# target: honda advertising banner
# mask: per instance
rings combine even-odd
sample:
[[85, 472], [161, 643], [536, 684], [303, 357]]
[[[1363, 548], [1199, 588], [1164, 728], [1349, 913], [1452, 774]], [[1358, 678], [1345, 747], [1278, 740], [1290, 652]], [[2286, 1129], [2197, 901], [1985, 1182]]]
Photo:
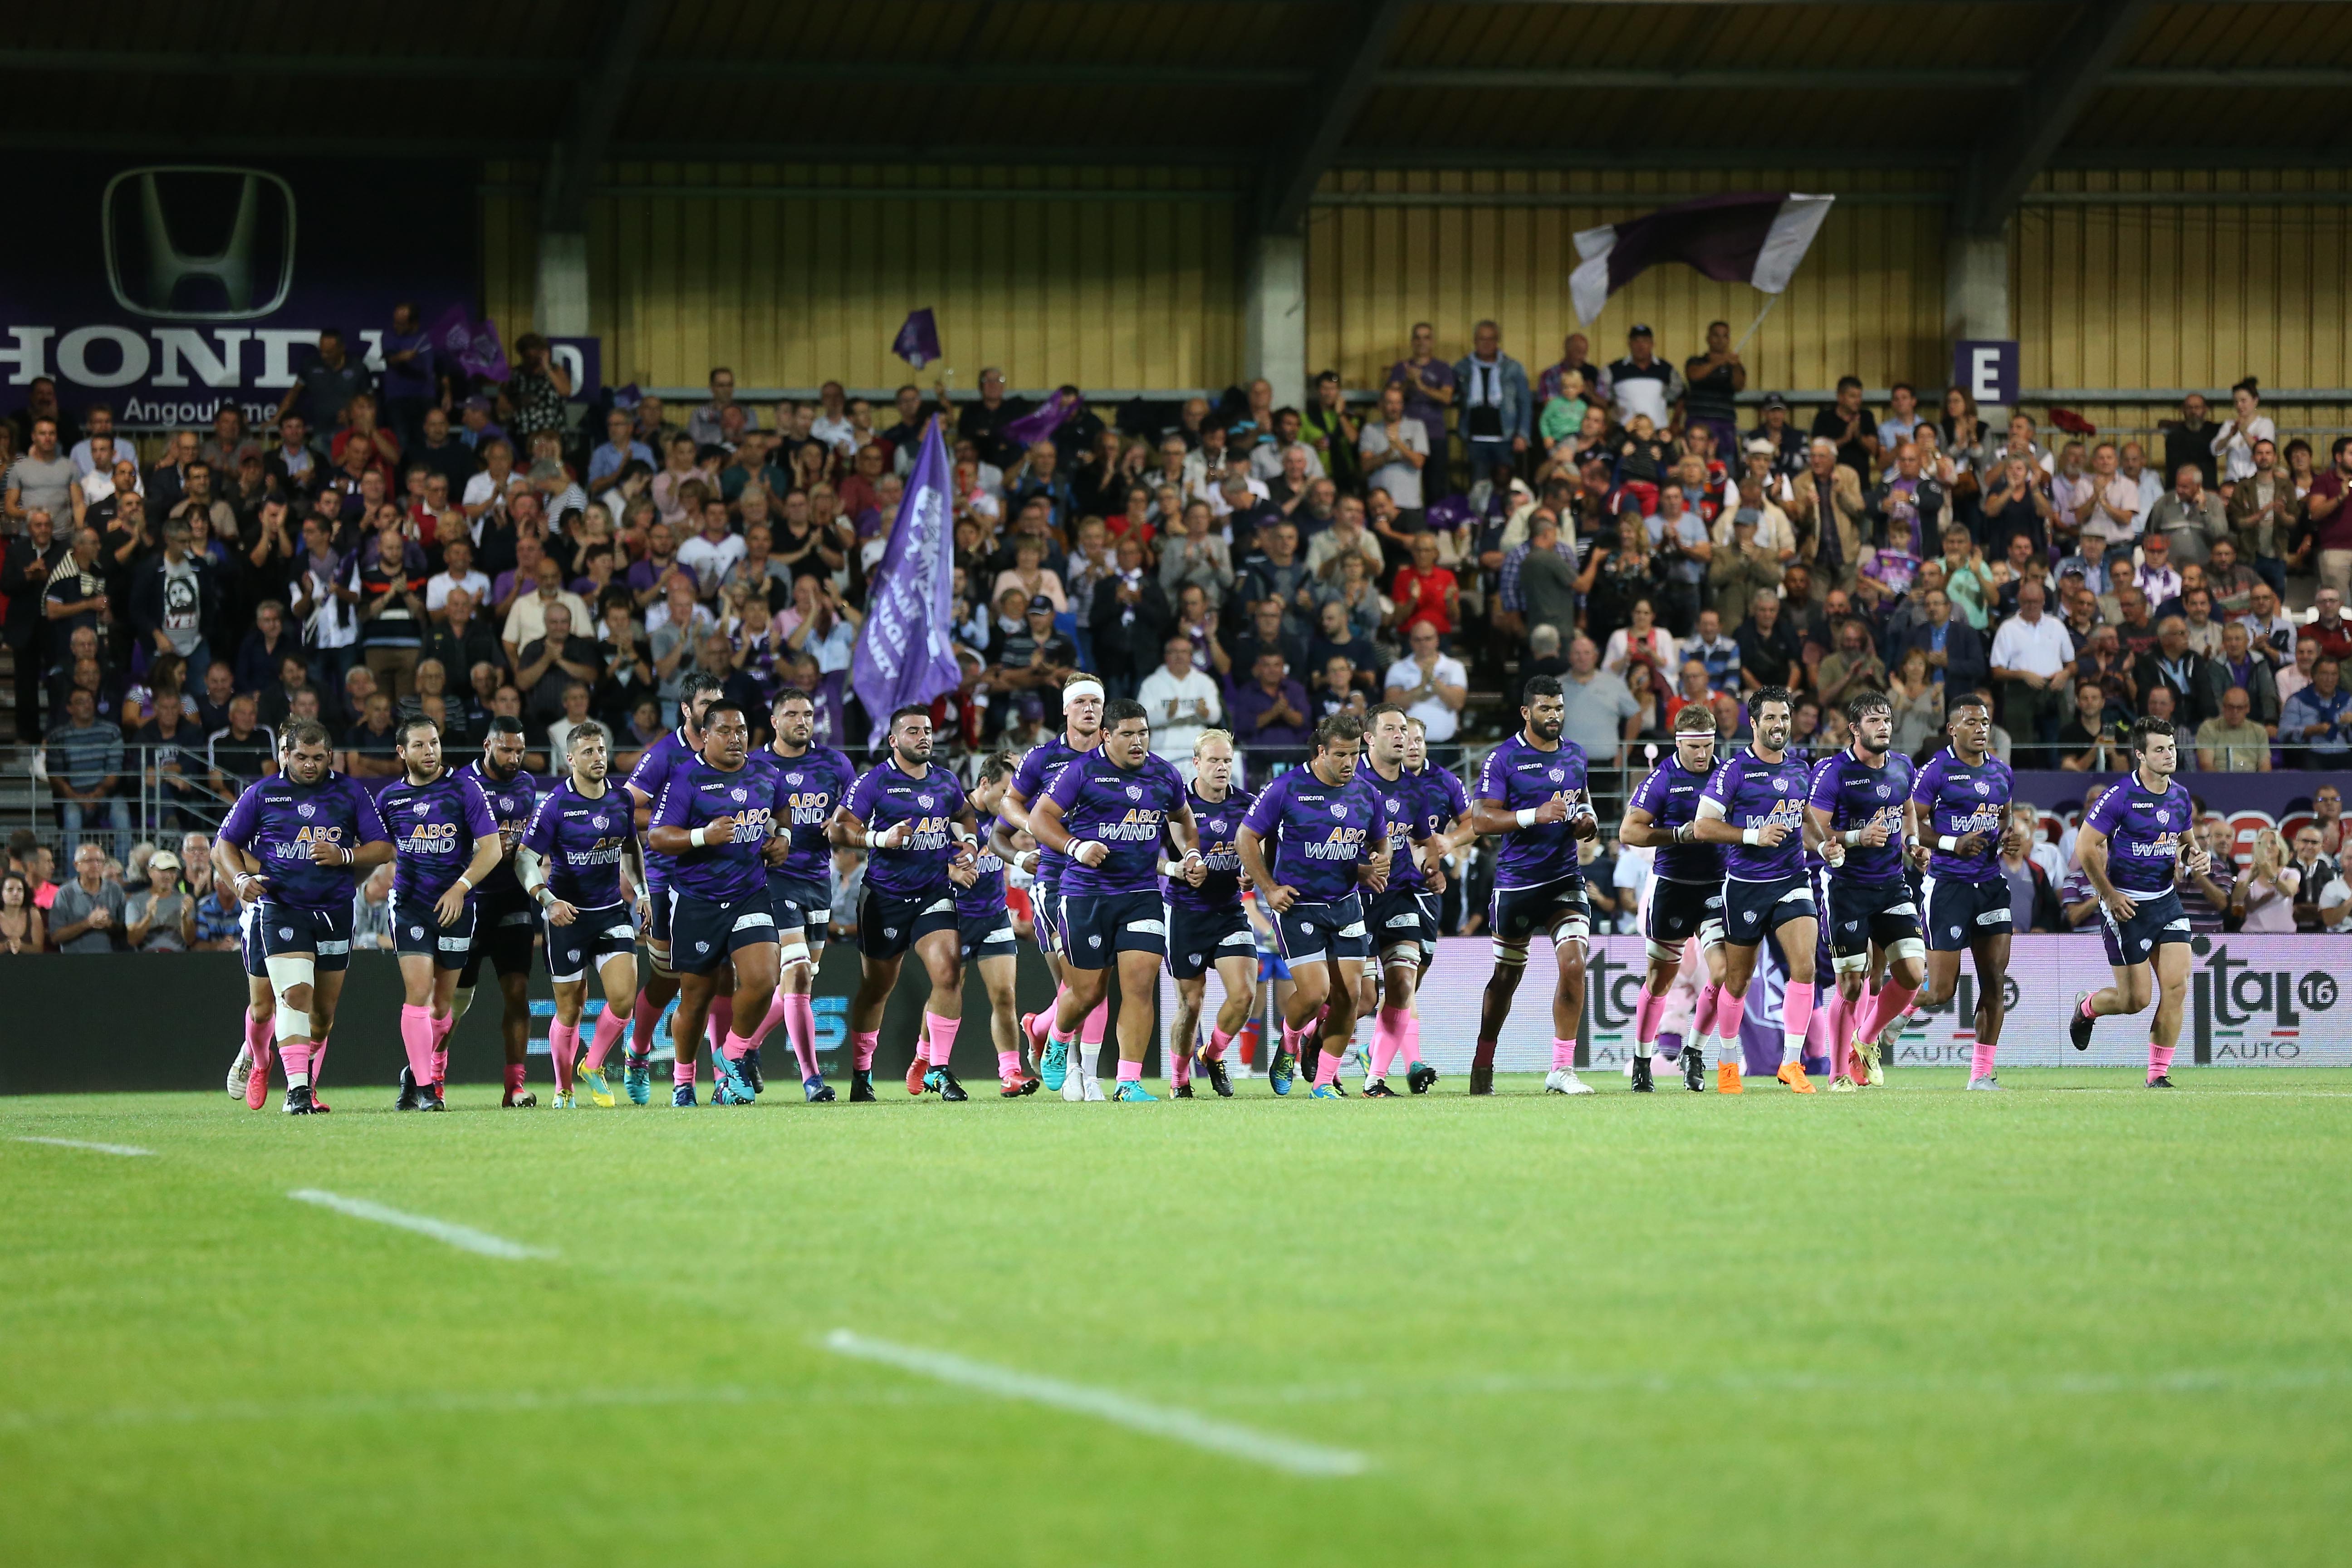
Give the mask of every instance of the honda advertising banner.
[[118, 426], [140, 430], [205, 426], [226, 398], [240, 404], [254, 420], [273, 412], [325, 326], [337, 326], [373, 369], [396, 302], [413, 300], [427, 323], [453, 304], [474, 306], [477, 247], [475, 167], [463, 162], [257, 160], [247, 164], [64, 158], [42, 161], [39, 241], [16, 244], [0, 275], [0, 406], [21, 407], [35, 378], [51, 376], [68, 416], [100, 400], [114, 406]]

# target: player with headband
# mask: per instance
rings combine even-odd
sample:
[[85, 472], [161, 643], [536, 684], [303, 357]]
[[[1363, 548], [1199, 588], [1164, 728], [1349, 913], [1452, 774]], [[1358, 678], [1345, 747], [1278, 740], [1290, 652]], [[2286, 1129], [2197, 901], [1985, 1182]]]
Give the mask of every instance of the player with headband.
[[1921, 768], [1914, 780], [1906, 826], [1914, 862], [1925, 862], [1921, 900], [1927, 948], [1927, 984], [1917, 1001], [1926, 1011], [1941, 1006], [1956, 993], [1962, 952], [1973, 956], [1978, 995], [1969, 1089], [1998, 1089], [1994, 1058], [2006, 1015], [2004, 989], [2014, 924], [2010, 892], [1997, 857], [2014, 787], [2011, 766], [1990, 753], [1991, 714], [1985, 698], [1972, 691], [1949, 700], [1947, 720], [1948, 743]]
[[[1816, 766], [1807, 813], [1807, 840], [1818, 848], [1826, 865], [1817, 892], [1835, 973], [1835, 993], [1830, 1004], [1832, 1090], [1843, 1092], [1883, 1079], [1876, 1038], [1887, 1020], [1899, 1016], [1923, 982], [1926, 950], [1916, 900], [1904, 870], [1905, 836], [1913, 771], [1908, 759], [1891, 752], [1894, 717], [1887, 697], [1874, 691], [1854, 696], [1845, 707], [1853, 743]], [[1885, 981], [1864, 1008], [1865, 981], [1883, 969]]]
[[2172, 1089], [2168, 1074], [2181, 1026], [2190, 957], [2189, 923], [2177, 890], [2176, 868], [2196, 877], [2209, 872], [2210, 856], [2196, 840], [2192, 796], [2175, 776], [2179, 742], [2174, 724], [2158, 717], [2137, 719], [2129, 736], [2137, 764], [2128, 777], [2105, 793], [2083, 822], [2077, 842], [2081, 862], [2100, 900], [2102, 933], [2114, 979], [2112, 986], [2076, 995], [2069, 1027], [2073, 1045], [2087, 1050], [2097, 1016], [2138, 1013], [2156, 1002], [2147, 1049], [2147, 1086]]
[[1658, 763], [1633, 791], [1620, 826], [1621, 844], [1654, 850], [1648, 896], [1641, 919], [1648, 965], [1636, 1005], [1637, 1047], [1632, 1058], [1633, 1091], [1654, 1092], [1654, 1052], [1685, 954], [1695, 942], [1705, 972], [1697, 988], [1693, 1027], [1677, 1053], [1686, 1090], [1703, 1092], [1706, 1060], [1723, 1049], [1712, 1035], [1724, 976], [1723, 848], [1697, 840], [1696, 826], [1701, 795], [1716, 765], [1716, 718], [1705, 703], [1691, 703], [1676, 714], [1673, 751]]
[[[1059, 884], [1067, 858], [1043, 846], [1024, 854], [1015, 850], [1009, 835], [1019, 830], [1032, 833], [1028, 812], [1070, 760], [1099, 748], [1106, 691], [1098, 678], [1078, 671], [1066, 679], [1061, 693], [1065, 712], [1065, 731], [1026, 752], [998, 810], [997, 847], [1000, 857], [1031, 875], [1034, 925], [1039, 948], [1059, 986], [1063, 986], [1065, 957], [1060, 940]], [[1022, 1017], [1021, 1024], [1030, 1047], [1036, 1052], [1045, 1088], [1063, 1091], [1066, 1099], [1103, 1098], [1095, 1079], [1096, 1061], [1108, 1022], [1107, 998], [1081, 1023], [1078, 1037], [1085, 1057], [1075, 1085], [1068, 1078], [1069, 1052], [1055, 1052], [1046, 1038], [1055, 1008]]]

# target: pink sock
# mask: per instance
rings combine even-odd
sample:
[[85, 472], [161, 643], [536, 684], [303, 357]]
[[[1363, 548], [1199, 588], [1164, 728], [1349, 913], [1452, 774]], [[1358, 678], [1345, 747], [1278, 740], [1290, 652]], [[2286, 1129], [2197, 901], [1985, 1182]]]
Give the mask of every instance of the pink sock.
[[1039, 1013], [1030, 1016], [1027, 1031], [1033, 1050], [1042, 1051], [1055, 1023], [1062, 992], [1057, 990], [1055, 1001]]
[[521, 1090], [525, 1085], [527, 1074], [527, 1063], [509, 1063], [505, 1068], [504, 1078], [506, 1089], [509, 1094]]
[[1812, 983], [1798, 983], [1790, 981], [1784, 989], [1784, 1033], [1783, 1065], [1801, 1060], [1804, 1041], [1813, 1015], [1814, 989]]
[[1314, 1038], [1312, 1023], [1307, 1027], [1293, 1026], [1286, 1020], [1283, 1026], [1285, 1046], [1298, 1062], [1303, 1063]]
[[1745, 1008], [1745, 994], [1719, 985], [1717, 990], [1713, 1033], [1725, 1043], [1727, 1050], [1735, 1048], [1739, 1041]]
[[308, 1083], [311, 1044], [306, 1041], [284, 1041], [279, 1044], [278, 1050], [288, 1085], [291, 1088], [298, 1078]]
[[457, 1021], [455, 1011], [434, 1018], [434, 1048], [433, 1080], [437, 1084], [446, 1082], [447, 1069], [448, 1051], [447, 1041]]
[[1020, 1076], [1020, 1051], [1016, 1050], [996, 1052], [1001, 1079], [1009, 1079]]
[[1855, 1037], [1866, 1040], [1876, 1040], [1888, 1025], [1903, 1015], [1916, 994], [1916, 988], [1905, 987], [1890, 977], [1875, 994], [1869, 1010], [1863, 1016]]
[[2090, 993], [2085, 994], [2077, 1006], [2077, 1016], [2084, 1017], [2097, 1017], [2092, 1005], [2092, 998], [2096, 993]]
[[878, 1031], [863, 1031], [853, 1034], [853, 1065], [856, 1070], [870, 1071], [878, 1045]]
[[1337, 1053], [1326, 1049], [1321, 1052], [1314, 1079], [1315, 1085], [1318, 1087], [1329, 1085], [1336, 1081], [1340, 1068], [1343, 1053]]
[[929, 1037], [930, 1047], [928, 1058], [933, 1066], [944, 1068], [950, 1064], [954, 1041], [960, 1028], [960, 1018], [944, 1017], [926, 1009], [924, 1018]]
[[734, 1018], [733, 1002], [731, 996], [715, 996], [710, 1003], [707, 1024], [707, 1030], [713, 1051], [721, 1050], [727, 1038], [733, 1029]]
[[579, 1028], [576, 1025], [568, 1026], [558, 1022], [551, 1024], [549, 1037], [557, 1093], [566, 1095], [572, 1093], [572, 1064], [578, 1053]]
[[1140, 1083], [1142, 1065], [1141, 1061], [1130, 1061], [1122, 1058], [1117, 1064], [1117, 1080], [1123, 1083], [1128, 1082]]
[[331, 1038], [331, 1034], [320, 1037], [311, 1043], [308, 1069], [314, 1089], [322, 1079], [324, 1059]]
[[[1107, 995], [1086, 1016], [1081, 1026], [1080, 1039], [1087, 1047], [1099, 1047], [1107, 1032], [1108, 1015], [1108, 1003]], [[1090, 1054], [1089, 1060], [1095, 1059]]]
[[1832, 984], [1824, 996], [1819, 997], [1808, 1027], [1805, 1056], [1819, 1058], [1833, 1058], [1843, 1056], [1843, 1042], [1840, 1032], [1843, 1010], [1843, 994]]
[[1666, 1007], [1664, 994], [1653, 995], [1645, 986], [1638, 994], [1635, 1017], [1637, 1039], [1641, 1046], [1649, 1047], [1656, 1040]]
[[1190, 1084], [1192, 1074], [1192, 1053], [1189, 1050], [1171, 1047], [1166, 1057], [1171, 1084], [1181, 1087]]
[[1555, 1038], [1552, 1043], [1552, 1056], [1551, 1066], [1553, 1071], [1573, 1070], [1577, 1042], [1572, 1038], [1564, 1039]]
[[762, 1040], [779, 1026], [784, 1022], [788, 1009], [787, 999], [788, 994], [780, 985], [772, 994], [766, 1012], [759, 1026], [756, 1037]]
[[782, 995], [783, 1025], [803, 1081], [821, 1076], [817, 1056], [812, 996], [804, 994], [787, 993]]
[[271, 1047], [274, 1027], [274, 1017], [257, 1017], [249, 1008], [245, 1020], [245, 1041], [257, 1063]]
[[429, 1006], [404, 1005], [400, 1007], [399, 1027], [413, 1079], [428, 1085], [433, 1079], [433, 1021]]
[[740, 1062], [754, 1048], [753, 1043], [730, 1031], [724, 1038], [720, 1048], [729, 1062]]
[[650, 1053], [653, 1036], [659, 1018], [660, 1009], [652, 1003], [647, 994], [641, 991], [634, 1003], [630, 1016], [630, 1039], [628, 1054], [641, 1058]]
[[674, 1060], [673, 1072], [673, 1080], [676, 1085], [692, 1086], [696, 1080], [697, 1067], [693, 1060], [682, 1058]]
[[1227, 1049], [1234, 1037], [1219, 1029], [1212, 1028], [1209, 1044], [1204, 1053], [1206, 1060], [1222, 1061], [1224, 1058]]
[[1417, 1046], [1421, 1031], [1421, 1019], [1417, 1015], [1407, 1012], [1403, 1039], [1401, 1043], [1402, 1058], [1410, 1065], [1417, 1065], [1423, 1060]]
[[1994, 1072], [1995, 1046], [1978, 1041], [1972, 1045], [1970, 1076], [1972, 1080], [1990, 1076]]
[[1391, 1069], [1401, 1048], [1410, 1016], [1404, 1010], [1383, 1007], [1376, 1013], [1371, 1049], [1371, 1072], [1374, 1079], [1384, 1079]]
[[2168, 1069], [2175, 1053], [2175, 1047], [2160, 1047], [2151, 1042], [2148, 1048], [2148, 1081], [2153, 1082], [2158, 1077], [2168, 1075]]
[[593, 1028], [586, 1065], [592, 1070], [601, 1070], [613, 1047], [619, 1040], [627, 1026], [627, 1019], [622, 1015], [608, 1007], [600, 1013]]

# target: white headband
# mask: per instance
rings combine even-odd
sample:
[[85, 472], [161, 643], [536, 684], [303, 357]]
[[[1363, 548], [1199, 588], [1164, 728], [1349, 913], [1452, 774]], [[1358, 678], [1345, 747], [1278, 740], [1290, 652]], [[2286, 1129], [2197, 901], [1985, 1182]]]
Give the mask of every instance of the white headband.
[[1090, 694], [1099, 699], [1105, 699], [1107, 694], [1103, 686], [1092, 678], [1067, 685], [1063, 689], [1062, 694], [1066, 702], [1079, 697]]

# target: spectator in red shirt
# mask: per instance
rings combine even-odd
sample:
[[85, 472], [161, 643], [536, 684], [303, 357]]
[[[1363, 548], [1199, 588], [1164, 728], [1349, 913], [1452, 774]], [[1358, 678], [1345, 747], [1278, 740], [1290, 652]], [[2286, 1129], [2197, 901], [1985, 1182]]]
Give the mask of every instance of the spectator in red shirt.
[[2297, 552], [2296, 566], [2311, 565], [2309, 552], [2315, 551], [2315, 563], [2321, 587], [2335, 589], [2339, 595], [2352, 595], [2352, 437], [2339, 437], [2332, 447], [2332, 468], [2315, 480], [2305, 503], [2312, 531], [2305, 552]]
[[1450, 637], [1458, 610], [1458, 584], [1453, 572], [1436, 564], [1438, 547], [1435, 536], [1424, 532], [1412, 537], [1412, 563], [1398, 572], [1391, 593], [1395, 605], [1395, 626], [1401, 634], [1409, 635], [1413, 625], [1425, 621], [1433, 625], [1442, 637]]

